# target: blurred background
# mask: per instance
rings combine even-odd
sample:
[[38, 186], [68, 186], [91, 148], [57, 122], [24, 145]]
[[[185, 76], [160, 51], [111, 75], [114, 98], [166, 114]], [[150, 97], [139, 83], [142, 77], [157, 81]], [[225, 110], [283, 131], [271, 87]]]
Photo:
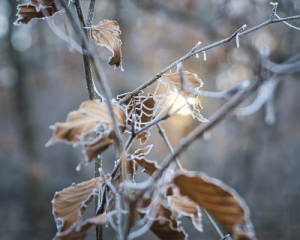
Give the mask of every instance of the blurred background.
[[[51, 213], [51, 200], [55, 192], [76, 183], [87, 180], [94, 176], [93, 164], [76, 173], [75, 167], [83, 158], [82, 149], [59, 143], [46, 149], [45, 144], [53, 134], [49, 126], [65, 120], [69, 112], [78, 108], [80, 103], [88, 99], [83, 70], [82, 57], [52, 31], [45, 20], [32, 20], [29, 24], [18, 27], [14, 26], [17, 5], [26, 1], [0, 0], [0, 208], [0, 240], [25, 239], [52, 239], [57, 229]], [[258, 239], [299, 239], [300, 233], [300, 93], [299, 74], [283, 75], [275, 95], [276, 121], [272, 126], [264, 122], [266, 112], [264, 108], [252, 115], [239, 120], [233, 113], [211, 131], [204, 140], [197, 141], [180, 159], [185, 168], [204, 172], [210, 176], [218, 178], [236, 190], [245, 200], [251, 211], [251, 217]], [[105, 48], [97, 47], [114, 96], [132, 90], [188, 52], [200, 41], [205, 46], [228, 37], [245, 24], [251, 28], [269, 19], [272, 7], [267, 0], [213, 0], [209, 1], [193, 0], [98, 0], [93, 24], [105, 19], [116, 20], [122, 31], [122, 48], [124, 72], [106, 65], [110, 52]], [[234, 41], [207, 51], [205, 62], [202, 54], [183, 62], [184, 69], [198, 74], [204, 83], [203, 90], [220, 92], [256, 75], [259, 49], [267, 45], [271, 50], [270, 60], [278, 64], [300, 52], [300, 32], [280, 23], [276, 23], [240, 38], [240, 49]], [[178, 115], [166, 121], [163, 125], [174, 147], [200, 123], [189, 115]], [[158, 134], [157, 128], [153, 128], [147, 144], [156, 143], [148, 158], [161, 162], [169, 152]], [[300, 0], [280, 0], [277, 15], [284, 17], [300, 14]], [[219, 239], [204, 217], [204, 232], [200, 233], [191, 228], [191, 224], [187, 223], [189, 239]], [[201, 102], [203, 107], [202, 114], [207, 118], [223, 104], [223, 100], [203, 98]], [[109, 173], [113, 166], [113, 155], [111, 147], [104, 155], [104, 170]], [[58, 13], [54, 15], [55, 24], [64, 32], [65, 13]], [[106, 239], [116, 239], [110, 228], [104, 230]], [[152, 233], [147, 233], [142, 239], [156, 239]], [[300, 19], [289, 22], [300, 28]], [[82, 0], [85, 14], [88, 1]], [[93, 229], [87, 239], [94, 239]], [[132, 150], [140, 147], [137, 141]], [[252, 96], [246, 103], [250, 103], [256, 96]], [[72, 32], [69, 24], [68, 30]]]

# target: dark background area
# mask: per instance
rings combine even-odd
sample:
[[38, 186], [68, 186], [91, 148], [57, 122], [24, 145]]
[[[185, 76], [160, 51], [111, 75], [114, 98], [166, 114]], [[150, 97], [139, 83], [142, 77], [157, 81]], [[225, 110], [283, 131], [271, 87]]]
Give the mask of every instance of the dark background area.
[[[25, 239], [52, 239], [57, 229], [51, 213], [51, 200], [55, 192], [76, 183], [87, 180], [94, 176], [93, 164], [76, 173], [75, 167], [83, 158], [82, 150], [61, 143], [46, 149], [45, 144], [53, 134], [49, 126], [65, 120], [69, 112], [78, 108], [81, 102], [88, 100], [81, 55], [72, 49], [51, 30], [45, 20], [33, 20], [27, 25], [15, 27], [17, 0], [0, 0], [0, 208], [0, 240]], [[204, 172], [210, 176], [218, 178], [235, 189], [245, 200], [251, 211], [251, 217], [258, 239], [299, 239], [300, 233], [300, 103], [300, 73], [291, 75], [283, 75], [275, 94], [276, 122], [271, 126], [266, 124], [264, 107], [253, 115], [238, 119], [233, 113], [210, 132], [210, 139], [197, 141], [180, 159], [185, 168]], [[198, 41], [202, 42], [201, 46], [206, 46], [229, 36], [246, 23], [248, 29], [269, 19], [272, 7], [266, 0], [214, 0], [210, 1], [192, 0], [136, 1], [124, 0], [98, 0], [93, 24], [105, 19], [117, 20], [122, 31], [122, 48], [124, 72], [106, 65], [110, 52], [105, 48], [97, 47], [114, 96], [121, 93], [131, 91], [170, 64], [191, 50]], [[208, 60], [204, 61], [202, 53], [198, 58], [193, 57], [183, 63], [184, 69], [198, 74], [204, 83], [203, 90], [221, 91], [255, 75], [257, 70], [259, 48], [267, 45], [271, 50], [270, 60], [279, 64], [300, 51], [300, 32], [281, 23], [276, 23], [240, 38], [240, 48], [236, 48], [235, 40], [205, 52]], [[178, 115], [168, 120], [163, 124], [174, 147], [194, 128], [201, 123], [189, 116]], [[161, 162], [169, 152], [154, 127], [147, 144], [156, 143], [149, 158]], [[278, 7], [279, 17], [285, 17], [300, 14], [300, 0], [281, 0]], [[189, 229], [190, 239], [219, 239], [204, 218], [204, 233]], [[223, 104], [223, 100], [202, 98], [203, 114], [207, 118]], [[113, 154], [110, 148], [104, 155], [104, 170], [110, 172], [113, 166]], [[54, 17], [56, 25], [64, 32], [64, 13], [57, 13]], [[115, 239], [111, 229], [105, 229], [106, 239]], [[289, 22], [300, 28], [300, 19]], [[154, 239], [150, 233], [139, 238]], [[85, 12], [88, 1], [84, 0], [83, 4]], [[92, 230], [87, 239], [94, 239]], [[139, 147], [137, 142], [131, 150]], [[254, 99], [253, 95], [246, 103]]]

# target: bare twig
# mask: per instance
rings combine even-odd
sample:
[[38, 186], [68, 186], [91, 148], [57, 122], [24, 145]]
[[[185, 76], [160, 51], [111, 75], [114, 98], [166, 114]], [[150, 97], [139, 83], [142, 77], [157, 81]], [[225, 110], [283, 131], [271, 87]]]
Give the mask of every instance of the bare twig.
[[[64, 7], [72, 25], [74, 29], [78, 34], [82, 38], [84, 46], [87, 51], [85, 52], [87, 57], [91, 56], [91, 59], [95, 66], [95, 74], [101, 84], [103, 91], [103, 96], [107, 99], [106, 103], [108, 107], [110, 114], [112, 118], [114, 128], [116, 136], [116, 144], [120, 154], [122, 162], [125, 162], [123, 170], [126, 177], [126, 172], [127, 168], [125, 151], [123, 145], [120, 130], [117, 124], [116, 117], [113, 110], [112, 103], [109, 101], [113, 98], [103, 70], [101, 65], [100, 60], [95, 50], [89, 43], [86, 32], [85, 33], [83, 22], [82, 24], [82, 28], [79, 27], [76, 22], [76, 19], [73, 12], [68, 8], [66, 3], [62, 0], [60, 2]], [[91, 97], [92, 90], [94, 86], [93, 81], [89, 82], [90, 86], [88, 86], [89, 91], [90, 95], [90, 98], [95, 97], [92, 95]], [[98, 240], [98, 234], [101, 239], [101, 234], [97, 233]], [[82, 13], [80, 9], [76, 12]], [[77, 5], [78, 8], [81, 5]], [[78, 1], [80, 0], [75, 0]], [[122, 233], [121, 234], [122, 237]]]
[[199, 96], [204, 97], [211, 98], [228, 99], [238, 92], [245, 88], [249, 86], [250, 83], [249, 80], [244, 80], [231, 88], [224, 91], [217, 92], [213, 92], [207, 91], [198, 90], [192, 93], [193, 96]]
[[86, 24], [87, 27], [91, 27], [93, 19], [95, 7], [95, 0], [90, 0], [88, 8], [88, 16]]
[[273, 7], [270, 17], [271, 22], [272, 21], [276, 15], [277, 7], [278, 7], [278, 3], [276, 2], [277, 3], [270, 2], [270, 3]]
[[171, 64], [144, 83], [131, 92], [126, 95], [121, 101], [120, 99], [120, 104], [122, 104], [128, 100], [131, 97], [155, 82], [164, 74], [171, 69], [176, 66], [180, 63], [186, 60], [195, 55], [223, 44], [231, 41], [238, 35], [240, 37], [250, 33], [270, 24], [275, 23], [294, 20], [300, 18], [300, 14], [296, 16], [288, 17], [287, 18], [275, 19], [269, 19], [269, 20], [250, 29], [246, 31], [241, 32], [241, 28], [229, 37], [223, 40], [219, 41], [215, 43], [202, 48], [196, 51], [191, 51], [187, 54]]
[[[83, 53], [83, 58], [85, 73], [85, 77], [88, 91], [90, 100], [93, 100], [97, 98], [94, 89], [94, 85], [92, 77], [90, 59], [89, 61], [89, 57], [86, 51], [89, 47], [89, 43], [84, 41], [83, 41], [82, 45]], [[86, 26], [83, 14], [80, 0], [74, 0], [74, 4], [77, 12], [78, 17], [81, 23], [83, 30]], [[87, 38], [87, 30], [84, 30], [84, 33]]]
[[[163, 129], [159, 123], [157, 123], [158, 131], [159, 133], [162, 137], [171, 154], [173, 155], [174, 153], [173, 149], [166, 134], [165, 133], [164, 129]], [[182, 170], [183, 169], [178, 158], [176, 156], [175, 160], [176, 166], [177, 164], [178, 169]]]
[[201, 44], [200, 40], [191, 50], [190, 52], [193, 52], [197, 50]]
[[203, 208], [201, 208], [205, 215], [209, 221], [212, 225], [219, 236], [220, 237], [223, 239], [225, 238], [226, 239], [222, 232], [218, 226], [207, 211]]

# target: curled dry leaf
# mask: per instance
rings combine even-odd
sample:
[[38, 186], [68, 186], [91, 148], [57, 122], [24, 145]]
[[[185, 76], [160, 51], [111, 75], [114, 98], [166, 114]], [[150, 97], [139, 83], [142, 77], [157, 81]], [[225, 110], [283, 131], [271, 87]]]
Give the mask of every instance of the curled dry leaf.
[[53, 240], [83, 240], [87, 234], [88, 230], [92, 227], [96, 225], [100, 225], [106, 223], [108, 220], [108, 216], [105, 214], [101, 215], [99, 215], [95, 217], [88, 219], [83, 222], [78, 223], [76, 224], [71, 228], [64, 232], [58, 232], [55, 236]]
[[[134, 125], [135, 131], [137, 131], [144, 127], [149, 123], [151, 122], [154, 116], [156, 108], [156, 101], [153, 95], [152, 94], [148, 94], [148, 96], [139, 95], [143, 93], [141, 92], [136, 95], [129, 99], [130, 100], [125, 101], [124, 105], [126, 116], [126, 122], [129, 127], [131, 127], [133, 119], [135, 124]], [[146, 131], [142, 133], [137, 137], [140, 139], [141, 144], [144, 144], [150, 135], [149, 131]], [[120, 99], [124, 98], [127, 94], [127, 93], [119, 95], [118, 94], [117, 98]]]
[[[177, 220], [172, 218], [172, 211], [169, 209], [165, 207], [158, 202], [154, 204], [159, 204], [157, 213], [155, 217], [150, 217], [153, 222], [150, 228], [150, 229], [159, 239], [166, 240], [172, 239], [173, 240], [184, 240], [188, 237], [187, 236], [183, 230], [178, 224]], [[138, 210], [141, 217], [144, 217], [146, 213], [150, 214], [148, 208], [151, 202], [151, 199], [146, 198], [148, 199], [143, 199]]]
[[91, 26], [90, 37], [95, 41], [97, 45], [103, 46], [105, 47], [112, 52], [113, 55], [110, 58], [108, 64], [117, 68], [121, 67], [122, 70], [122, 59], [121, 46], [122, 42], [119, 36], [120, 36], [121, 32], [118, 24], [116, 21], [108, 20], [104, 20], [97, 25], [95, 26]]
[[149, 175], [152, 175], [159, 167], [156, 161], [151, 161], [145, 158], [145, 155], [149, 154], [150, 150], [152, 149], [153, 145], [150, 145], [145, 148], [136, 150], [134, 154], [130, 155], [129, 155], [128, 159], [130, 159], [134, 161], [139, 165], [144, 168], [142, 171], [143, 172]]
[[247, 238], [236, 238], [240, 240], [247, 239], [255, 239], [255, 237], [250, 219], [250, 212], [243, 199], [237, 194], [235, 190], [229, 187], [217, 179], [211, 178], [202, 173], [188, 172], [190, 173], [181, 173], [174, 177], [174, 183], [179, 189], [181, 195], [187, 197], [202, 207], [217, 221], [233, 236], [247, 236]]
[[61, 5], [59, 0], [53, 1], [55, 0], [32, 0], [30, 4], [18, 5], [17, 10], [18, 8], [18, 12], [17, 14], [18, 18], [15, 23], [16, 25], [25, 24], [26, 24], [31, 20], [35, 18], [39, 18], [39, 19], [52, 16], [57, 12], [62, 10], [63, 8]]
[[69, 229], [76, 223], [82, 221], [82, 214], [86, 209], [88, 204], [92, 199], [94, 195], [97, 195], [103, 184], [103, 180], [99, 177], [98, 178], [94, 178], [88, 181], [83, 182], [79, 184], [75, 184], [56, 193], [52, 201], [53, 213], [55, 220], [57, 224], [58, 232], [63, 232]]

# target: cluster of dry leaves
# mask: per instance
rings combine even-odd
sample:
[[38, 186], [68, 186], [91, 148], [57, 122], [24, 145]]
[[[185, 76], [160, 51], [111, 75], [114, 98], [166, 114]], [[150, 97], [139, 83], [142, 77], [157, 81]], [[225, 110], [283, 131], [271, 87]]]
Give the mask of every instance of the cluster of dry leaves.
[[[179, 218], [184, 217], [189, 219], [197, 230], [202, 231], [201, 216], [201, 208], [206, 211], [225, 228], [227, 232], [237, 239], [254, 239], [253, 231], [248, 209], [241, 197], [232, 189], [216, 179], [210, 178], [203, 173], [168, 169], [156, 184], [152, 198], [142, 198], [136, 206], [134, 214], [139, 214], [143, 223], [161, 239], [182, 239], [186, 239], [187, 235], [180, 223]], [[101, 177], [92, 179], [82, 183], [73, 185], [56, 194], [53, 200], [53, 213], [57, 222], [58, 232], [54, 239], [70, 240], [75, 239], [83, 239], [91, 227], [109, 222], [114, 226], [117, 225], [118, 212], [112, 203], [103, 214], [84, 220], [82, 214], [94, 196], [103, 197], [107, 181], [113, 182], [110, 175], [106, 175], [105, 178]], [[58, 141], [65, 141], [76, 145], [80, 144], [84, 147], [85, 159], [79, 166], [86, 165], [115, 142], [115, 134], [110, 114], [105, 103], [94, 100], [84, 102], [77, 111], [71, 112], [64, 123], [55, 123], [53, 136], [47, 144], [50, 145]], [[150, 124], [155, 116], [156, 102], [155, 96], [149, 94], [145, 97], [140, 93], [127, 101], [122, 105], [114, 105], [114, 110], [118, 126], [122, 131], [133, 131], [132, 126], [136, 126], [137, 131]], [[128, 164], [128, 179], [135, 180], [135, 174], [140, 167], [149, 177], [160, 168], [156, 161], [147, 160], [146, 156], [154, 146], [150, 145], [144, 148], [136, 150], [133, 154], [128, 154], [127, 158]], [[163, 77], [174, 83], [169, 83], [171, 87], [176, 84], [180, 73], [174, 73]], [[142, 144], [146, 142], [150, 132], [146, 130], [138, 136]], [[121, 179], [118, 175], [116, 185], [116, 190], [122, 198]], [[138, 224], [132, 223], [132, 237], [140, 233]], [[186, 73], [187, 79], [191, 83], [189, 76], [194, 74]], [[116, 195], [109, 201], [116, 202]], [[117, 96], [120, 100], [126, 95]], [[132, 219], [137, 219], [134, 215]]]
[[[139, 236], [149, 229], [161, 239], [187, 239], [187, 235], [179, 221], [182, 216], [189, 219], [198, 231], [202, 232], [202, 212], [208, 212], [234, 239], [255, 239], [248, 208], [241, 197], [235, 191], [217, 179], [211, 178], [200, 172], [168, 169], [164, 171], [158, 181], [153, 184], [150, 195], [140, 197], [129, 211], [125, 207], [126, 199], [124, 188], [128, 187], [131, 196], [135, 196], [135, 190], [127, 186], [135, 186], [135, 175], [139, 168], [150, 177], [161, 168], [156, 161], [148, 160], [146, 156], [154, 145], [150, 145], [144, 148], [136, 150], [133, 154], [127, 154], [128, 170], [128, 175], [122, 183], [120, 176], [120, 171], [115, 175], [102, 173], [101, 177], [70, 186], [55, 194], [53, 201], [53, 211], [58, 231], [54, 240], [80, 240], [84, 238], [90, 228], [109, 222], [120, 234], [127, 224], [121, 221], [121, 215], [130, 215], [129, 224], [126, 234], [125, 239], [132, 239]], [[55, 123], [53, 136], [46, 145], [62, 141], [76, 145], [82, 145], [84, 149], [85, 159], [79, 164], [77, 169], [88, 164], [116, 141], [116, 134], [110, 113], [105, 102], [95, 100], [82, 103], [78, 110], [70, 112], [65, 123]], [[151, 124], [157, 117], [157, 111], [165, 101], [160, 99], [162, 95], [167, 98], [167, 94], [156, 93], [145, 95], [141, 91], [122, 104], [118, 104], [127, 94], [119, 95], [113, 102], [113, 110], [121, 133], [128, 132], [133, 136], [136, 134], [141, 144], [146, 143], [150, 134]], [[96, 43], [109, 49], [113, 54], [109, 61], [110, 66], [121, 67], [121, 49], [120, 30], [118, 24], [114, 21], [105, 20], [90, 28], [90, 36]], [[167, 86], [169, 90], [182, 95], [185, 99], [196, 97], [197, 90], [203, 84], [196, 74], [182, 71], [162, 76], [160, 82]], [[62, 10], [58, 0], [31, 0], [30, 4], [18, 6], [18, 24], [27, 23], [34, 18], [43, 18], [51, 16], [56, 12]], [[100, 205], [105, 202], [104, 210], [97, 215], [83, 220], [83, 213], [96, 195], [99, 199]], [[193, 104], [186, 101], [193, 117], [203, 122], [207, 120], [200, 113], [201, 105], [198, 100]], [[119, 202], [121, 197], [123, 205]], [[171, 108], [167, 108], [167, 113]]]

